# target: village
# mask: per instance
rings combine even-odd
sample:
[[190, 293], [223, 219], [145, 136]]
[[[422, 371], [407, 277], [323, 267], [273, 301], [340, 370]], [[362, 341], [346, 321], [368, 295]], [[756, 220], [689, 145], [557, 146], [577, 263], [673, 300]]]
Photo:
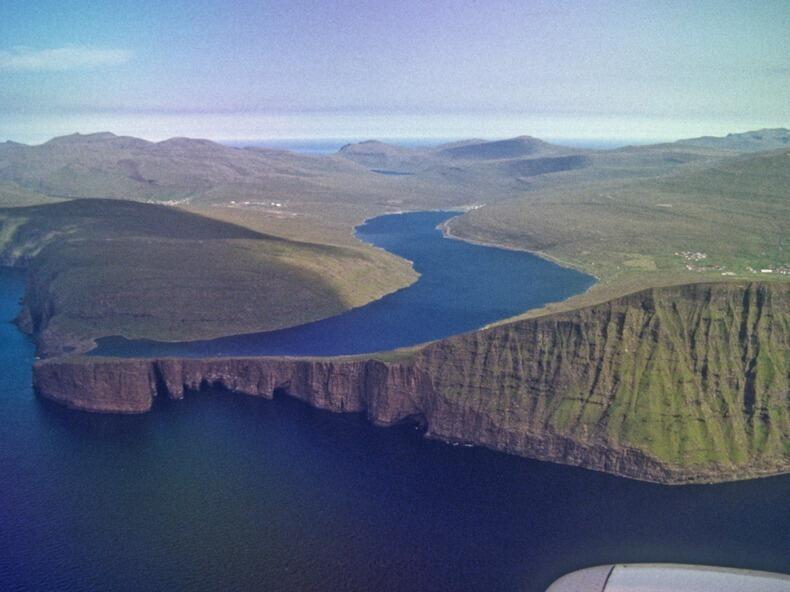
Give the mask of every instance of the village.
[[[720, 271], [721, 275], [730, 276], [736, 276], [736, 272], [727, 270], [726, 266], [718, 264], [702, 263], [707, 261], [708, 257], [707, 253], [698, 251], [681, 251], [673, 253], [684, 260], [686, 270], [697, 272], [705, 272]], [[745, 267], [747, 272], [755, 274], [759, 273], [764, 274], [769, 274], [790, 275], [790, 265], [783, 264], [775, 268], [769, 267], [764, 267], [757, 269], [750, 266]]]

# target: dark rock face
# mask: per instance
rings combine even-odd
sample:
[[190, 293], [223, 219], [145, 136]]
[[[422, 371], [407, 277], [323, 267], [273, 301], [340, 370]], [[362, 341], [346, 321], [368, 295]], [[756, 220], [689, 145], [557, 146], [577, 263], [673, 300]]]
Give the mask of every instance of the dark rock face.
[[651, 289], [583, 309], [510, 323], [428, 344], [408, 356], [391, 361], [359, 358], [294, 359], [290, 358], [134, 359], [72, 357], [39, 361], [34, 368], [34, 383], [39, 394], [80, 410], [137, 413], [150, 410], [156, 396], [180, 399], [187, 392], [213, 385], [247, 395], [271, 398], [277, 389], [316, 407], [338, 412], [364, 412], [373, 423], [386, 426], [414, 417], [425, 424], [428, 437], [480, 445], [512, 454], [582, 466], [634, 478], [667, 483], [722, 481], [788, 472], [790, 461], [784, 446], [790, 434], [790, 319], [787, 314], [790, 288], [787, 284], [727, 284], [721, 283]]

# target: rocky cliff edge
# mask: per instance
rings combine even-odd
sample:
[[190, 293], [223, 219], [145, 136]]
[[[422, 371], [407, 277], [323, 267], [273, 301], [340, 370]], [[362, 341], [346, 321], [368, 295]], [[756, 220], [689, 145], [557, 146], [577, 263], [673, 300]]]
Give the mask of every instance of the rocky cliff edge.
[[38, 394], [76, 409], [100, 412], [137, 413], [150, 411], [156, 397], [182, 398], [186, 392], [216, 387], [240, 394], [270, 398], [278, 391], [330, 412], [362, 412], [374, 423], [385, 426], [408, 420], [421, 422], [428, 437], [483, 446], [521, 456], [576, 465], [638, 479], [667, 483], [715, 482], [784, 473], [790, 471], [790, 313], [790, 285], [786, 283], [710, 283], [650, 289], [582, 309], [510, 323], [428, 344], [404, 356], [306, 359], [258, 357], [195, 359], [132, 359], [77, 356], [36, 361], [33, 380]]

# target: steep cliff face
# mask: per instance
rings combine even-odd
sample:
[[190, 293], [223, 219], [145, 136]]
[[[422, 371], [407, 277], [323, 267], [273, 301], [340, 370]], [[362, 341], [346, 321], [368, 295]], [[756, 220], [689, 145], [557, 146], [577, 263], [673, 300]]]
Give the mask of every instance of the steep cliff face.
[[755, 285], [699, 284], [641, 292], [593, 307], [507, 325], [438, 343], [422, 351], [421, 367], [431, 378], [436, 395], [430, 403], [438, 420], [431, 424], [430, 432], [448, 439], [466, 439], [502, 450], [537, 457], [558, 457], [568, 462], [656, 480], [710, 479], [783, 471], [790, 468], [787, 445], [790, 434], [790, 388], [788, 379], [790, 340], [787, 285]]
[[375, 423], [388, 426], [412, 417], [425, 425], [428, 437], [475, 444], [523, 456], [583, 466], [635, 478], [670, 483], [730, 480], [790, 471], [790, 377], [790, 285], [777, 283], [755, 284], [700, 284], [648, 290], [583, 309], [516, 322], [428, 344], [408, 357], [394, 361], [358, 358], [308, 359], [264, 358], [162, 359], [154, 360], [72, 357], [37, 362], [34, 371], [35, 386], [42, 395], [79, 409], [108, 412], [148, 412], [157, 396], [180, 399], [185, 392], [215, 385], [242, 394], [271, 397], [277, 389], [319, 408], [342, 412], [363, 412]]

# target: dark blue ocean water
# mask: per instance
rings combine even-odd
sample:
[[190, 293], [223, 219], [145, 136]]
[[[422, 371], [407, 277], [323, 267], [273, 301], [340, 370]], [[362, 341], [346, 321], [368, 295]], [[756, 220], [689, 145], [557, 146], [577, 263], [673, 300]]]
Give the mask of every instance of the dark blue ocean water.
[[141, 416], [107, 416], [70, 411], [36, 397], [31, 390], [32, 343], [11, 324], [25, 283], [20, 272], [0, 272], [0, 591], [269, 591], [273, 592], [540, 591], [562, 573], [595, 564], [623, 561], [674, 561], [788, 571], [790, 477], [711, 486], [666, 487], [631, 481], [580, 469], [526, 460], [475, 448], [453, 447], [424, 439], [412, 428], [375, 429], [358, 416], [323, 413], [286, 398], [268, 401], [219, 392], [197, 393]]
[[287, 355], [332, 355], [377, 352], [416, 344], [479, 328], [487, 324], [584, 291], [595, 281], [592, 277], [526, 253], [476, 245], [443, 237], [437, 225], [458, 213], [432, 211], [389, 215], [373, 218], [357, 228], [357, 234], [361, 239], [410, 260], [421, 276], [415, 284], [367, 305], [328, 319], [284, 330], [185, 343], [166, 343], [141, 340], [130, 341], [119, 337], [101, 339], [92, 354], [127, 356]]

